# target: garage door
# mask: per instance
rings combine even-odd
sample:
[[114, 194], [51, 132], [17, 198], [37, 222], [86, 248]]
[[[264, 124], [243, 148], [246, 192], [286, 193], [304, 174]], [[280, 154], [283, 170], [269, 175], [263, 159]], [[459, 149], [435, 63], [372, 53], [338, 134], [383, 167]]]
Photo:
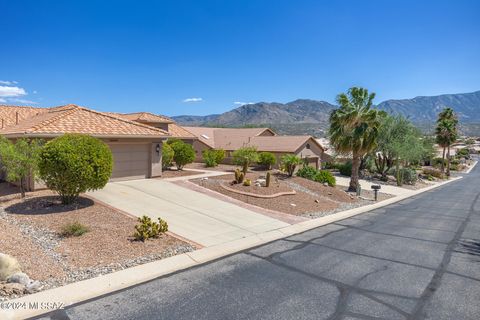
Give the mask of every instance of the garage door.
[[149, 176], [149, 160], [150, 144], [111, 144], [110, 147], [112, 151], [114, 163], [114, 166], [111, 178], [112, 181], [124, 180], [141, 179]]

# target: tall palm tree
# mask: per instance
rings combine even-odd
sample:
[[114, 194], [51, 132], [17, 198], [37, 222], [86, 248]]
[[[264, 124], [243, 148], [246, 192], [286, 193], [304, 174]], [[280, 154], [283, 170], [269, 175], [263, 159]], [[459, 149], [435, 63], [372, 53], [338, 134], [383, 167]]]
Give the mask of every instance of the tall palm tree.
[[437, 124], [435, 131], [436, 135], [436, 141], [443, 149], [441, 169], [444, 173], [445, 152], [447, 149], [447, 166], [446, 175], [449, 176], [450, 174], [450, 146], [456, 141], [458, 133], [457, 132], [458, 119], [456, 115], [452, 109], [447, 107], [443, 111], [439, 113], [438, 117]]
[[373, 108], [372, 109], [375, 93], [369, 93], [367, 89], [357, 87], [349, 88], [348, 93], [342, 93], [337, 96], [337, 103], [341, 106], [330, 114], [330, 124], [329, 133], [331, 144], [337, 152], [345, 154], [352, 153], [352, 173], [349, 187], [349, 191], [357, 191], [359, 187], [359, 168], [362, 157], [375, 149], [380, 125], [380, 120], [379, 111]]

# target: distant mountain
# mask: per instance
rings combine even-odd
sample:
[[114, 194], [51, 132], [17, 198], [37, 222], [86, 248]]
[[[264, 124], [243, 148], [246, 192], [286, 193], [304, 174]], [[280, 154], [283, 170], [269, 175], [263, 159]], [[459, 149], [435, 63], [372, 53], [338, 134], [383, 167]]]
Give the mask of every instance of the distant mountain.
[[[196, 126], [214, 126], [231, 127], [254, 126], [269, 126], [281, 134], [309, 134], [317, 136], [322, 136], [328, 127], [328, 119], [331, 112], [336, 106], [327, 102], [304, 99], [299, 99], [285, 104], [262, 102], [244, 105], [224, 113], [204, 116], [174, 116], [174, 120], [183, 125]], [[480, 123], [480, 91], [471, 93], [457, 94], [449, 94], [427, 97], [417, 97], [412, 99], [388, 100], [379, 104], [378, 108], [394, 113], [402, 114], [423, 127], [428, 128], [436, 119], [438, 112], [446, 106], [452, 107], [458, 114], [461, 122], [467, 123]]]

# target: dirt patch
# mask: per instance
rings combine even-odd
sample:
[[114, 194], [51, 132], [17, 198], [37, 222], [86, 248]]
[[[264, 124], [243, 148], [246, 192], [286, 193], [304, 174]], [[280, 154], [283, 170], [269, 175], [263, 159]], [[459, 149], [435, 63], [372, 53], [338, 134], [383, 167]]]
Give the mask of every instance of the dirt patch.
[[158, 179], [162, 179], [171, 178], [188, 176], [202, 174], [202, 172], [193, 171], [185, 170], [164, 170], [161, 177], [158, 177]]

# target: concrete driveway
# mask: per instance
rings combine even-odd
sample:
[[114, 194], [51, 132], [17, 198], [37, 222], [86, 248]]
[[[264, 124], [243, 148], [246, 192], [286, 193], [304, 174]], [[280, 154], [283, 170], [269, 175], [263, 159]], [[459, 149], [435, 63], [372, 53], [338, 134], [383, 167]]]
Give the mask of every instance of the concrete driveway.
[[169, 182], [155, 179], [136, 180], [108, 183], [104, 189], [89, 193], [93, 197], [114, 207], [139, 217], [145, 215], [155, 218], [160, 217], [168, 222], [170, 231], [181, 236], [204, 246], [210, 246], [287, 226], [287, 223], [266, 216], [185, 188]]

